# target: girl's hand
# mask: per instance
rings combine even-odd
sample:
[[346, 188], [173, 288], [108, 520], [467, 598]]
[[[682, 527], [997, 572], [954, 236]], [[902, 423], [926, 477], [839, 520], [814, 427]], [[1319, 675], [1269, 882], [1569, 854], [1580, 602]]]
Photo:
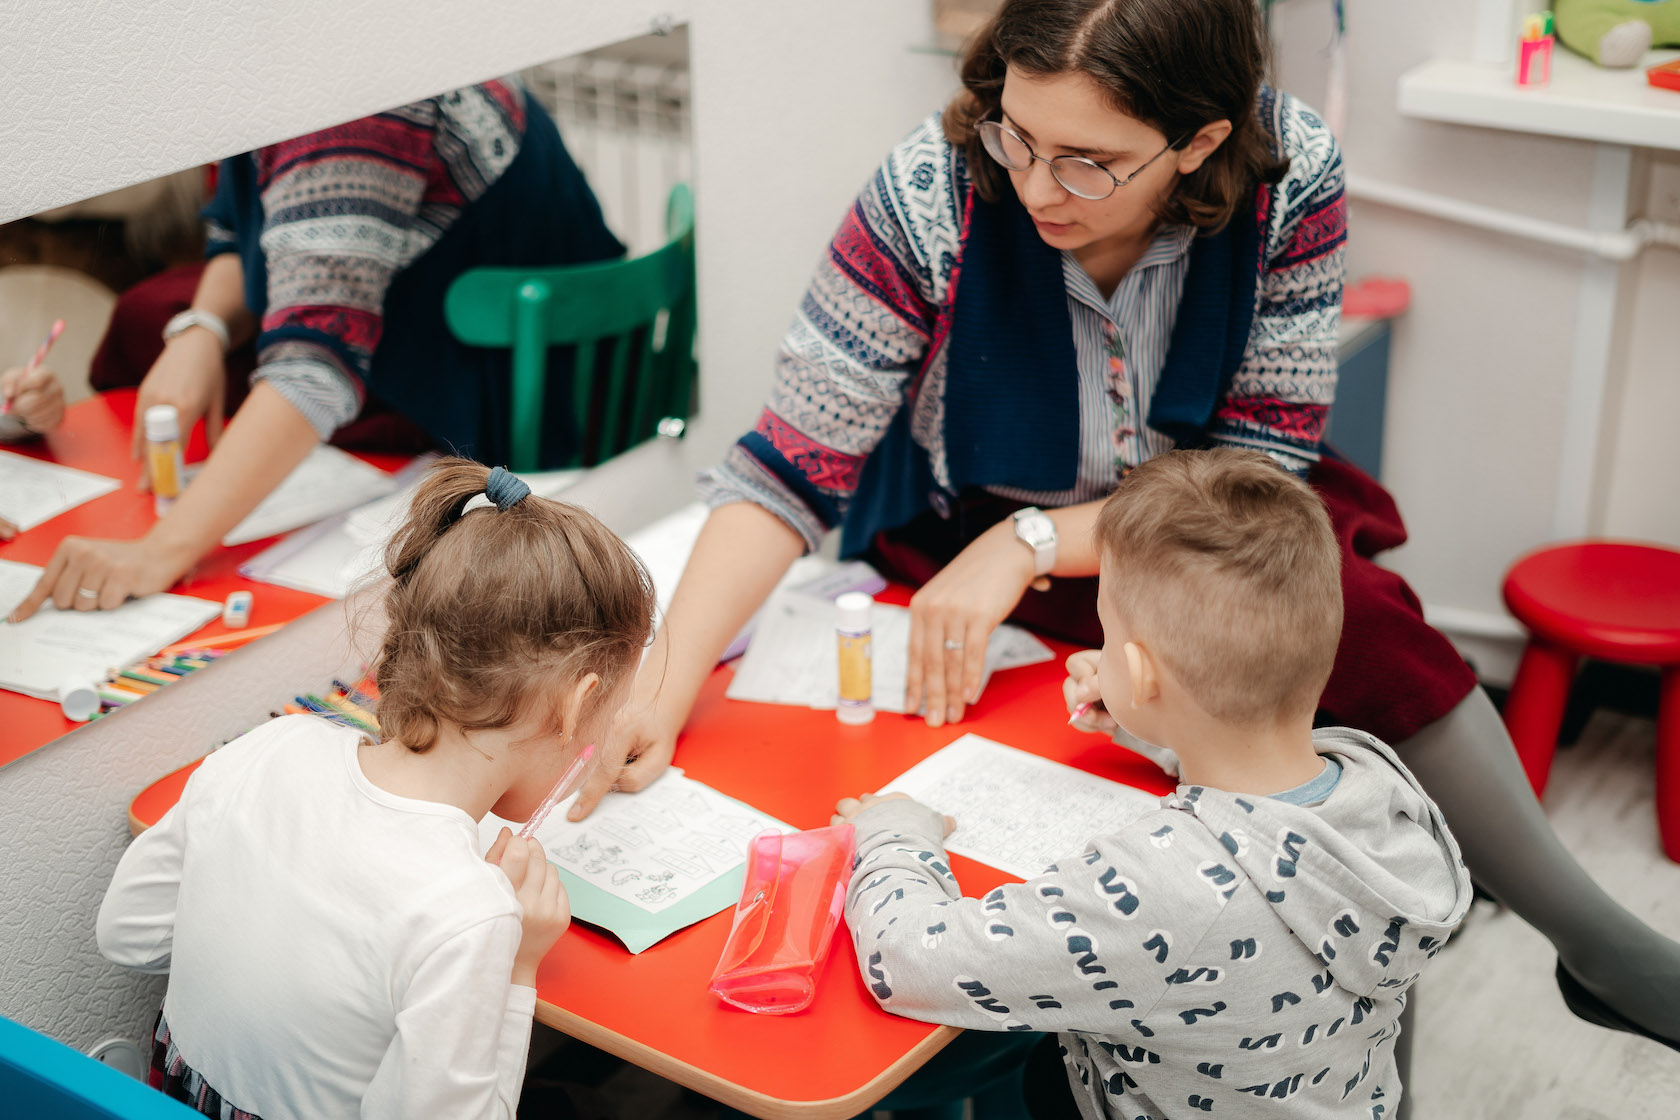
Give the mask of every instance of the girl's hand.
[[[836, 826], [853, 821], [860, 813], [878, 803], [895, 800], [915, 801], [909, 795], [897, 792], [890, 792], [884, 795], [878, 795], [866, 793], [857, 798], [844, 798], [837, 803], [835, 813], [831, 818], [831, 826]], [[941, 839], [948, 837], [956, 828], [955, 819], [949, 815], [943, 815], [944, 831]]]
[[45, 367], [36, 367], [31, 373], [19, 366], [0, 374], [0, 398], [10, 401], [12, 415], [32, 433], [43, 434], [56, 428], [63, 420], [65, 407], [62, 387], [53, 372]]
[[547, 859], [542, 844], [533, 838], [520, 839], [504, 826], [485, 859], [494, 863], [508, 876], [523, 910], [521, 943], [516, 953], [511, 979], [512, 984], [534, 987], [538, 965], [570, 925], [571, 917], [568, 897], [561, 886], [557, 870]]
[[173, 585], [192, 564], [174, 556], [146, 538], [138, 540], [91, 539], [71, 536], [61, 542], [34, 588], [9, 616], [8, 622], [20, 622], [34, 614], [49, 597], [57, 608], [81, 610], [114, 609], [128, 599], [162, 591]]
[[[213, 449], [220, 439], [224, 425], [225, 385], [225, 359], [218, 339], [207, 329], [192, 328], [176, 336], [169, 341], [141, 384], [136, 403], [131, 454], [136, 459], [141, 459], [145, 442], [144, 414], [149, 407], [162, 404], [174, 405], [178, 410], [181, 436], [185, 439], [201, 417], [205, 420], [207, 440]], [[149, 462], [141, 474], [140, 489], [149, 489]]]
[[1014, 537], [1012, 525], [1006, 520], [981, 535], [912, 596], [905, 712], [912, 714], [924, 708], [928, 727], [961, 720], [965, 705], [975, 701], [982, 682], [988, 640], [992, 632], [1014, 609], [1027, 589], [1036, 583], [1033, 553]]
[[1071, 725], [1082, 730], [1112, 737], [1118, 729], [1118, 724], [1103, 706], [1098, 677], [1101, 652], [1097, 650], [1083, 650], [1070, 655], [1065, 663], [1068, 675], [1063, 685], [1064, 700], [1071, 716], [1083, 704], [1091, 705], [1082, 715], [1071, 721]]

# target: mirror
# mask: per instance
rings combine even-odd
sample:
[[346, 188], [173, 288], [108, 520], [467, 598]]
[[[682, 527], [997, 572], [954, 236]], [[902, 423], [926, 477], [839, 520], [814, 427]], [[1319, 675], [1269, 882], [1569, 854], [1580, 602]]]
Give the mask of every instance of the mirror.
[[[243, 265], [233, 290], [267, 305], [263, 323], [232, 324], [239, 337], [225, 359], [227, 413], [241, 401], [259, 364], [270, 382], [291, 384], [300, 411], [342, 447], [407, 452], [437, 447], [534, 468], [594, 464], [687, 419], [693, 406], [692, 234], [678, 253], [659, 255], [692, 228], [691, 203], [674, 202], [691, 173], [687, 30], [681, 27], [530, 68], [497, 83], [456, 91], [382, 115], [377, 130], [349, 124], [0, 226], [0, 370], [25, 365], [56, 319], [66, 323], [46, 360], [70, 404], [98, 391], [138, 385], [160, 358], [164, 326], [191, 305], [204, 280], [206, 235], [199, 211], [210, 203], [223, 232], [211, 236]], [[659, 262], [634, 274], [603, 273], [580, 287], [564, 277], [491, 277], [477, 288], [449, 294], [463, 274], [518, 266], [535, 270], [643, 258]], [[557, 126], [561, 145], [535, 143], [540, 128], [522, 132], [526, 93]], [[545, 301], [528, 299], [534, 286], [550, 289]]]

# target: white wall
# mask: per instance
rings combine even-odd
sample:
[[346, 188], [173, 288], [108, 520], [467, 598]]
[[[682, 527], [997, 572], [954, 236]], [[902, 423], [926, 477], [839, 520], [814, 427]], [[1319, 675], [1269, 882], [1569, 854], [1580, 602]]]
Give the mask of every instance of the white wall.
[[[1408, 578], [1431, 609], [1479, 625], [1498, 626], [1500, 577], [1515, 556], [1547, 540], [1556, 490], [1558, 439], [1564, 423], [1564, 394], [1585, 257], [1365, 203], [1354, 203], [1350, 217], [1349, 275], [1399, 274], [1413, 285], [1413, 308], [1396, 324], [1385, 437], [1384, 481], [1398, 498], [1412, 540], [1386, 561]], [[1595, 146], [1587, 143], [1409, 119], [1396, 111], [1396, 81], [1402, 72], [1433, 57], [1468, 58], [1473, 6], [1446, 0], [1400, 5], [1370, 0], [1348, 0], [1348, 119], [1342, 140], [1349, 168], [1359, 174], [1580, 227], [1586, 226]], [[1624, 272], [1619, 320], [1627, 326], [1613, 374], [1621, 393], [1607, 405], [1609, 468], [1601, 485], [1595, 530], [1638, 534], [1680, 545], [1680, 509], [1665, 481], [1680, 475], [1680, 444], [1666, 420], [1680, 402], [1680, 360], [1676, 359], [1672, 318], [1680, 292], [1680, 254], [1658, 249]], [[1289, 0], [1272, 8], [1280, 85], [1317, 106], [1323, 103], [1331, 22], [1329, 0]]]
[[[953, 80], [949, 60], [909, 51], [932, 40], [927, 5], [909, 0], [612, 0], [517, 0], [436, 8], [417, 20], [416, 6], [392, 0], [299, 0], [258, 13], [204, 0], [140, 6], [106, 3], [99, 12], [66, 0], [0, 7], [0, 37], [14, 48], [0, 74], [0, 100], [9, 114], [0, 138], [0, 220], [25, 214], [646, 30], [655, 12], [691, 18], [703, 410], [685, 442], [649, 444], [596, 473], [576, 493], [624, 533], [691, 499], [690, 476], [750, 425], [769, 383], [772, 358], [811, 268], [851, 199], [889, 146], [943, 99]], [[115, 1032], [139, 1038], [156, 1010], [160, 984], [104, 964], [93, 949], [93, 922], [100, 897], [126, 841], [126, 804], [143, 785], [259, 718], [278, 698], [322, 685], [343, 654], [332, 648], [343, 617], [336, 607], [132, 710], [84, 729], [0, 771], [0, 1012], [82, 1047]]]

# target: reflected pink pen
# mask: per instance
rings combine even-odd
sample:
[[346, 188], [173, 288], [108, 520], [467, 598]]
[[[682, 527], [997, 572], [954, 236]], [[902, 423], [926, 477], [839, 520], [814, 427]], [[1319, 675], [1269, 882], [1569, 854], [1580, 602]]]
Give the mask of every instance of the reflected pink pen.
[[588, 744], [562, 775], [548, 795], [520, 830], [518, 836], [523, 839], [531, 837], [558, 803], [568, 794], [569, 788], [581, 774], [595, 752], [595, 744]]
[[[39, 346], [25, 369], [25, 377], [36, 369], [45, 358], [49, 350], [65, 329], [65, 322], [62, 318], [55, 321], [44, 340]], [[12, 407], [12, 399], [9, 395], [0, 405], [0, 414], [10, 414]]]

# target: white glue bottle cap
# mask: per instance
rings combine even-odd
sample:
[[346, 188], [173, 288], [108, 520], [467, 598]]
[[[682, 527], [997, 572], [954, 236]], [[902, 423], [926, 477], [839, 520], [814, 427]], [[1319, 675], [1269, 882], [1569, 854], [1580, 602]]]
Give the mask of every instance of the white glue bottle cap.
[[86, 722], [100, 710], [101, 704], [96, 683], [78, 678], [70, 678], [61, 683], [57, 690], [61, 710], [68, 719], [78, 722]]
[[861, 592], [848, 592], [839, 596], [835, 601], [837, 609], [837, 626], [840, 630], [857, 633], [871, 630], [871, 617], [874, 600], [869, 594]]
[[179, 413], [174, 405], [156, 405], [148, 408], [143, 416], [147, 440], [158, 443], [174, 441], [180, 439]]

